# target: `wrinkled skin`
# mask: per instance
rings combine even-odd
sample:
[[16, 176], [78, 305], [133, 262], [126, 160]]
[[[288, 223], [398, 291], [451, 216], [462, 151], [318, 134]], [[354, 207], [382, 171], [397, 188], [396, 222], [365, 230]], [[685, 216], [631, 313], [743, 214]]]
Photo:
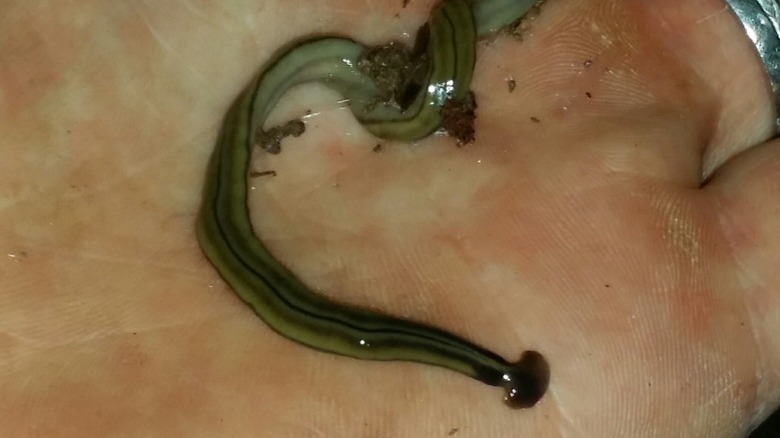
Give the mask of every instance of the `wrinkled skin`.
[[329, 91], [312, 86], [292, 92], [273, 117], [276, 122], [312, 109], [305, 136], [286, 143], [280, 156], [257, 155], [256, 170], [275, 170], [278, 176], [254, 178], [251, 203], [256, 229], [275, 253], [316, 290], [338, 299], [441, 326], [513, 359], [526, 349], [539, 349], [551, 363], [552, 379], [548, 393], [534, 409], [513, 412], [502, 405], [500, 391], [449, 371], [416, 364], [363, 362], [315, 352], [276, 336], [227, 289], [200, 252], [192, 231], [205, 167], [224, 111], [246, 81], [278, 47], [304, 34], [345, 33], [371, 44], [412, 35], [429, 11], [432, 0], [414, 0], [403, 10], [400, 1], [194, 0], [134, 2], [3, 0], [0, 18], [0, 278], [0, 422], [7, 436], [496, 437], [741, 437], [775, 408], [780, 396], [780, 271], [780, 145], [773, 141], [772, 107], [760, 68], [741, 29], [719, 0], [549, 0], [522, 42], [503, 37], [480, 46], [473, 88], [479, 102], [476, 143], [457, 149], [449, 138], [435, 137], [414, 146], [386, 143], [380, 152]]

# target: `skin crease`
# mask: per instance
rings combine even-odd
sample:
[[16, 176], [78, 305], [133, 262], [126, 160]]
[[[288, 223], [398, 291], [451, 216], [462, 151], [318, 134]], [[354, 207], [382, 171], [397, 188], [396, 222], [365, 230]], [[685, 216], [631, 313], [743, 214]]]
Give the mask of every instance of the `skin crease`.
[[[479, 102], [476, 143], [457, 149], [449, 138], [432, 138], [415, 147], [386, 143], [379, 153], [370, 152], [377, 141], [362, 132], [332, 94], [315, 87], [301, 88], [284, 100], [272, 122], [312, 109], [305, 136], [285, 144], [280, 156], [257, 156], [256, 170], [274, 169], [278, 176], [256, 178], [250, 203], [257, 231], [273, 251], [319, 293], [447, 328], [510, 359], [533, 347], [549, 360], [553, 376], [547, 396], [532, 410], [512, 411], [500, 404], [501, 392], [450, 371], [409, 363], [369, 363], [313, 352], [273, 334], [226, 288], [201, 254], [192, 232], [205, 165], [226, 106], [272, 51], [299, 35], [349, 29], [349, 35], [371, 44], [414, 33], [434, 2], [334, 1], [248, 1], [110, 2], [83, 0], [66, 3], [5, 0], [0, 18], [0, 188], [0, 395], [0, 423], [9, 436], [151, 436], [536, 437], [540, 436], [739, 437], [776, 407], [780, 398], [780, 344], [770, 335], [780, 329], [778, 255], [780, 145], [775, 142], [755, 146], [771, 136], [773, 115], [760, 69], [738, 24], [718, 0], [549, 0], [522, 43], [501, 38], [479, 48], [473, 88]], [[512, 77], [517, 87], [509, 94], [506, 79]]]

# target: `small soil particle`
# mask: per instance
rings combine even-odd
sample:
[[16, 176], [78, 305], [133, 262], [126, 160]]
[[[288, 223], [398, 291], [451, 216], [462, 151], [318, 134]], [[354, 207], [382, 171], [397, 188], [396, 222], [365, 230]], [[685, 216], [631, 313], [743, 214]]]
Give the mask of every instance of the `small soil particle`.
[[464, 99], [458, 100], [447, 100], [442, 107], [442, 127], [446, 132], [457, 140], [459, 146], [472, 142], [475, 138], [474, 120], [476, 119], [476, 112], [477, 104], [473, 93], [469, 92], [468, 96]]
[[270, 153], [277, 154], [281, 151], [281, 140], [289, 136], [298, 137], [305, 132], [305, 124], [300, 120], [292, 120], [281, 125], [275, 126], [265, 131], [261, 130], [257, 133], [255, 141], [258, 146]]

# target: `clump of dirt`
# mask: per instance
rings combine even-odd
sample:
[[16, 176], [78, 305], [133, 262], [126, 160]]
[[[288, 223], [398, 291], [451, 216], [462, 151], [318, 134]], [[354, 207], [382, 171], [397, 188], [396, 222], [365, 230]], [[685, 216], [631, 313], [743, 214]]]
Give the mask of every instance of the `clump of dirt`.
[[259, 130], [256, 136], [256, 144], [271, 154], [277, 154], [281, 152], [281, 140], [287, 137], [298, 137], [305, 132], [305, 125], [302, 120], [296, 119], [287, 122], [281, 125], [275, 126], [267, 130]]
[[475, 133], [474, 122], [476, 118], [476, 112], [477, 104], [473, 92], [471, 92], [463, 99], [457, 100], [447, 100], [442, 107], [442, 128], [451, 136], [455, 138], [459, 146], [467, 144], [474, 141], [475, 137]]
[[414, 46], [410, 48], [402, 43], [395, 41], [368, 50], [358, 61], [357, 66], [359, 71], [371, 79], [377, 87], [380, 93], [380, 102], [394, 104], [403, 110], [409, 107], [424, 85], [429, 67], [427, 54], [428, 28], [426, 24], [418, 32]]

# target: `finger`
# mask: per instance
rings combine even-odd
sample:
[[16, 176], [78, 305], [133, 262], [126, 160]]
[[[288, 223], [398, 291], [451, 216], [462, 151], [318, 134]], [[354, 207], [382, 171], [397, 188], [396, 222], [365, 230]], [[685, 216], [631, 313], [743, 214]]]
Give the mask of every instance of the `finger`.
[[770, 413], [772, 408], [780, 398], [780, 338], [776, 337], [780, 330], [780, 229], [780, 138], [746, 151], [719, 170], [705, 189], [713, 198], [716, 203], [717, 219], [726, 246], [723, 250], [732, 261], [733, 270], [732, 275], [739, 288], [735, 292], [741, 296], [748, 314], [758, 359], [756, 374], [758, 403], [754, 420], [759, 420]]
[[702, 151], [702, 173], [705, 178], [719, 166], [740, 152], [756, 144], [764, 142], [773, 135], [775, 127], [772, 117], [773, 105], [765, 79], [765, 75], [754, 49], [741, 24], [723, 0], [695, 0], [683, 2], [665, 0], [648, 5], [646, 12], [658, 21], [666, 42], [663, 49], [670, 51], [687, 60], [696, 80], [685, 80], [677, 85], [683, 88], [694, 87], [697, 93], [715, 92], [711, 112], [709, 139]]
[[[552, 163], [567, 174], [625, 174], [693, 186], [700, 183], [701, 153], [716, 115], [716, 93], [692, 68], [688, 53], [669, 49], [680, 42], [665, 30], [666, 18], [650, 11], [664, 10], [673, 15], [676, 1], [636, 2], [602, 0], [545, 4], [522, 41], [500, 40], [481, 48], [473, 87], [480, 102], [477, 143], [503, 145], [515, 139], [522, 139], [512, 149], [531, 170]], [[513, 91], [508, 91], [506, 83], [510, 79]]]

